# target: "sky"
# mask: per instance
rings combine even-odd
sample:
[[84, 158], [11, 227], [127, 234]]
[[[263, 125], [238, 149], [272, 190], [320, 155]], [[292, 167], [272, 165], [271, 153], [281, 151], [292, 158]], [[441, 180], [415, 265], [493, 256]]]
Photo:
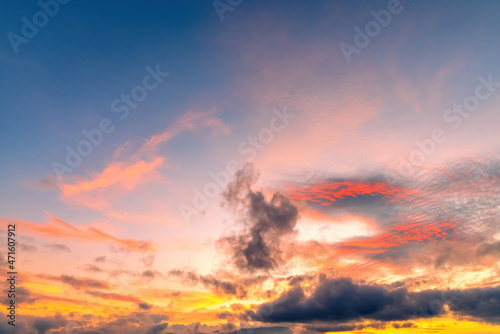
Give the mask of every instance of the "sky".
[[500, 333], [500, 118], [499, 1], [349, 0], [327, 1], [263, 0], [105, 1], [43, 0], [2, 3], [0, 55], [0, 216], [3, 319], [0, 323], [0, 333], [243, 334], [383, 333]]

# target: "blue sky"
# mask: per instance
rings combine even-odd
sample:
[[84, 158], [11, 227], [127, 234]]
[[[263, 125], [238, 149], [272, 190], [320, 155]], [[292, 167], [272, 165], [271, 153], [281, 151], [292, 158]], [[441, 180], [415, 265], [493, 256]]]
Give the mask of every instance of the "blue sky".
[[[204, 332], [229, 332], [244, 325], [230, 305], [238, 303], [255, 312], [280, 296], [292, 296], [285, 277], [313, 277], [301, 288], [345, 285], [348, 279], [373, 285], [377, 291], [404, 282], [412, 299], [416, 281], [427, 281], [425, 289], [493, 288], [498, 267], [496, 253], [480, 251], [496, 247], [500, 239], [497, 228], [486, 228], [497, 211], [499, 136], [500, 26], [498, 1], [297, 1], [230, 0], [168, 1], [71, 1], [60, 8], [27, 44], [19, 44], [17, 54], [9, 39], [9, 33], [22, 35], [23, 16], [30, 21], [41, 8], [37, 1], [7, 2], [1, 5], [0, 80], [0, 182], [0, 220], [19, 223], [24, 248], [25, 288], [40, 299], [27, 310], [26, 332], [43, 317], [53, 332], [65, 332], [58, 319], [48, 317], [45, 311], [61, 309], [63, 319], [72, 311], [82, 320], [89, 314], [89, 294], [61, 275], [69, 275], [88, 288], [106, 286], [98, 301], [107, 303], [96, 314], [111, 317], [109, 323], [96, 315], [86, 329], [118, 331], [113, 322], [123, 316], [150, 327], [158, 324], [136, 309], [140, 299], [151, 305], [151, 313], [170, 318], [168, 331], [192, 333], [200, 322]], [[267, 246], [277, 254], [268, 261], [278, 267], [252, 268], [250, 260], [242, 267], [237, 240], [250, 240], [257, 230], [251, 199], [262, 195], [262, 210], [291, 210], [286, 232], [271, 224], [267, 229], [279, 243]], [[198, 209], [195, 198], [213, 181], [210, 173], [224, 174], [229, 161], [248, 162], [240, 148], [270, 129], [276, 120], [284, 124], [283, 131], [272, 130], [272, 139], [257, 149], [252, 169], [228, 173], [228, 181], [249, 185], [243, 198], [228, 196], [224, 185]], [[116, 127], [73, 171], [56, 178], [53, 162], [65, 163], [67, 145], [74, 149], [85, 137], [81, 130], [96, 129], [105, 117]], [[156, 67], [170, 74], [123, 120], [111, 108], [112, 101], [132, 92]], [[450, 334], [467, 327], [476, 333], [497, 333], [499, 321], [480, 316], [463, 321], [465, 309], [457, 308], [429, 325], [431, 329], [445, 328]], [[340, 46], [342, 42], [355, 46], [356, 26], [366, 32], [365, 25], [374, 20], [372, 12], [386, 11], [392, 4], [399, 4], [400, 12], [347, 62]], [[455, 130], [445, 116], [448, 109], [476, 96], [478, 89], [491, 93]], [[418, 143], [429, 143], [435, 129], [441, 129], [447, 139], [434, 145], [431, 154], [422, 154]], [[350, 328], [376, 330], [375, 316], [339, 324]], [[400, 174], [401, 159], [408, 161], [420, 154], [426, 161], [409, 167], [420, 176]], [[214, 277], [248, 290], [246, 296], [223, 292]], [[313, 333], [308, 321], [279, 324], [296, 333]], [[454, 251], [446, 260], [455, 271], [430, 263], [447, 249]], [[460, 262], [460, 247], [482, 254]], [[341, 276], [321, 284], [318, 274], [330, 275], [333, 267]], [[227, 3], [233, 9], [220, 17], [214, 4]], [[153, 290], [141, 290], [136, 280], [147, 276]], [[452, 209], [446, 219], [436, 214], [433, 205]], [[270, 326], [268, 322], [246, 319], [255, 327]], [[219, 312], [231, 313], [226, 323], [215, 316]], [[384, 331], [395, 332], [394, 322], [387, 322]], [[324, 319], [313, 326], [338, 325]], [[427, 326], [418, 320], [411, 333]], [[57, 305], [51, 295], [68, 298]], [[187, 219], [183, 207], [197, 212]], [[293, 115], [285, 122], [275, 115]], [[309, 295], [303, 305], [315, 302]], [[494, 85], [483, 85], [489, 76]]]

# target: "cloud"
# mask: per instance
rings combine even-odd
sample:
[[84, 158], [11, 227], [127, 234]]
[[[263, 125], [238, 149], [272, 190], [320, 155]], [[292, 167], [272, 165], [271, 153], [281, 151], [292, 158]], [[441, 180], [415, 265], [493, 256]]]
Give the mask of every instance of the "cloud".
[[220, 279], [213, 275], [199, 275], [191, 271], [186, 271], [175, 269], [168, 272], [169, 276], [177, 277], [182, 279], [189, 284], [201, 284], [206, 287], [211, 289], [217, 293], [228, 295], [233, 295], [239, 298], [245, 298], [248, 292], [247, 290], [249, 286], [261, 284], [269, 277], [265, 276], [260, 276], [241, 279], [229, 280]]
[[322, 333], [329, 332], [345, 332], [360, 331], [364, 329], [368, 329], [372, 328], [377, 329], [385, 329], [385, 325], [377, 322], [373, 322], [375, 323], [361, 324], [356, 323], [350, 324], [344, 324], [334, 325], [330, 324], [316, 325], [307, 325], [303, 327], [309, 331]]
[[392, 326], [395, 328], [416, 328], [417, 326], [417, 325], [411, 322], [407, 322], [403, 323], [394, 323]]
[[143, 303], [138, 303], [138, 307], [143, 310], [148, 310], [152, 308], [153, 306], [149, 304], [142, 302]]
[[281, 257], [280, 243], [283, 237], [293, 235], [299, 217], [298, 210], [287, 197], [279, 193], [275, 193], [269, 202], [262, 192], [253, 192], [251, 188], [258, 176], [251, 164], [247, 164], [244, 168], [236, 173], [235, 178], [228, 186], [224, 194], [225, 205], [237, 212], [243, 219], [248, 228], [240, 234], [223, 237], [219, 239], [219, 245], [229, 248], [236, 266], [241, 270], [251, 272], [259, 270], [266, 271], [277, 268], [283, 261]]
[[500, 258], [500, 241], [497, 242], [481, 244], [477, 250], [477, 254], [480, 256], [493, 256], [497, 258]]
[[15, 289], [17, 290], [16, 297], [17, 301], [21, 304], [25, 303], [27, 304], [31, 304], [35, 303], [38, 299], [41, 299], [39, 295], [33, 292], [27, 288], [22, 286], [20, 286]]
[[75, 227], [70, 224], [50, 215], [49, 216], [50, 223], [36, 224], [24, 221], [16, 221], [26, 230], [41, 235], [48, 238], [55, 238], [67, 240], [73, 240], [83, 242], [95, 242], [115, 244], [127, 250], [142, 252], [154, 250], [152, 243], [147, 241], [140, 241], [132, 239], [122, 239], [115, 237], [103, 232], [96, 228], [90, 228], [82, 229]]
[[454, 312], [457, 315], [471, 319], [477, 319], [491, 323], [500, 324], [500, 288], [499, 286], [491, 288], [479, 288], [462, 291], [459, 297], [450, 304], [450, 310]]
[[85, 293], [99, 298], [113, 300], [128, 302], [135, 303], [140, 309], [144, 310], [148, 310], [152, 308], [152, 305], [149, 304], [136, 297], [128, 295], [124, 295], [113, 293], [106, 293], [98, 291], [92, 290], [86, 290]]
[[329, 205], [334, 202], [349, 197], [356, 197], [364, 195], [372, 196], [376, 196], [380, 195], [389, 199], [394, 200], [405, 197], [414, 191], [406, 189], [399, 188], [382, 181], [362, 182], [349, 180], [332, 182], [325, 181], [309, 186], [290, 186], [286, 191], [286, 195], [293, 200], [302, 200], [319, 203], [322, 205]]
[[44, 178], [45, 179], [29, 182], [28, 185], [33, 188], [44, 191], [46, 191], [54, 189], [58, 189], [58, 186], [54, 179], [54, 177], [49, 175]]
[[260, 327], [242, 328], [236, 331], [230, 332], [227, 334], [292, 334], [293, 332], [291, 328], [283, 326], [276, 326], [272, 327]]
[[160, 219], [112, 210], [111, 206], [116, 204], [121, 197], [150, 182], [169, 183], [160, 172], [160, 168], [169, 166], [165, 163], [165, 158], [157, 152], [159, 145], [188, 130], [195, 131], [201, 129], [209, 129], [212, 135], [223, 135], [228, 133], [232, 130], [220, 119], [214, 116], [216, 109], [202, 112], [190, 110], [186, 112], [166, 128], [164, 132], [143, 140], [129, 141], [115, 150], [112, 159], [102, 171], [91, 173], [89, 177], [65, 177], [59, 185], [61, 199], [65, 202], [74, 205], [82, 206], [101, 211], [107, 211], [108, 215], [122, 220], [145, 219], [157, 222], [163, 222]]
[[37, 246], [29, 245], [22, 243], [23, 244], [19, 244], [19, 248], [23, 251], [29, 252], [33, 252], [37, 250], [39, 248], [35, 247]]
[[363, 253], [381, 253], [402, 245], [408, 244], [417, 245], [421, 245], [430, 241], [449, 240], [454, 240], [458, 239], [456, 229], [452, 224], [444, 222], [430, 222], [427, 224], [422, 223], [404, 224], [404, 223], [391, 228], [386, 232], [370, 238], [359, 238], [344, 242], [337, 245], [341, 249], [348, 250], [351, 254], [356, 252]]
[[154, 270], [146, 270], [142, 272], [142, 277], [144, 277], [148, 279], [152, 279], [159, 276], [160, 277], [164, 276], [158, 271]]
[[141, 148], [140, 152], [150, 152], [155, 150], [159, 144], [168, 141], [174, 137], [187, 130], [195, 131], [199, 129], [208, 128], [211, 132], [211, 134], [216, 136], [230, 133], [231, 128], [220, 119], [214, 116], [216, 109], [212, 109], [211, 111], [202, 112], [190, 110], [184, 113], [163, 132], [157, 135], [152, 136]]
[[109, 289], [109, 285], [105, 282], [92, 279], [79, 279], [72, 276], [65, 275], [61, 275], [61, 281], [71, 286], [76, 289], [84, 288], [105, 289]]
[[60, 251], [71, 252], [71, 248], [63, 244], [57, 243], [53, 243], [45, 246], [48, 248], [50, 248], [54, 250]]
[[86, 266], [85, 264], [84, 270], [91, 272], [102, 272], [102, 269], [92, 264], [87, 264]]
[[[345, 218], [353, 217], [371, 228], [365, 236], [349, 235], [343, 238], [335, 237], [335, 242], [311, 240], [295, 244], [289, 249], [293, 255], [317, 264], [331, 267], [341, 256], [365, 262], [365, 272], [382, 267], [409, 273], [417, 265], [430, 269], [445, 269], [454, 264], [456, 273], [463, 267], [482, 266], [492, 267], [487, 261], [498, 257], [498, 240], [494, 237], [498, 232], [498, 218], [500, 214], [500, 199], [496, 194], [500, 193], [500, 161], [496, 158], [476, 159], [458, 159], [442, 167], [428, 170], [418, 177], [394, 174], [389, 170], [376, 170], [364, 176], [358, 173], [346, 179], [338, 175], [327, 178], [328, 182], [293, 187], [291, 193], [296, 200], [305, 199], [305, 208], [301, 205], [301, 211], [307, 219], [303, 223], [301, 239], [307, 234], [307, 223], [318, 221], [326, 231], [337, 231]], [[368, 186], [375, 182], [379, 185], [375, 188]], [[357, 188], [363, 183], [362, 191]]]
[[314, 321], [320, 321], [338, 324], [345, 324], [353, 321], [372, 320], [385, 322], [392, 321], [405, 321], [417, 318], [437, 316], [445, 312], [445, 304], [457, 316], [468, 317], [476, 320], [497, 323], [500, 319], [500, 287], [472, 289], [462, 291], [456, 290], [425, 290], [417, 292], [410, 292], [404, 287], [392, 288], [383, 285], [354, 283], [350, 278], [322, 278], [309, 295], [300, 284], [293, 287], [274, 301], [260, 305], [256, 311], [246, 311], [254, 321], [273, 322], [285, 322], [306, 323]]
[[[169, 324], [163, 321], [170, 319], [167, 315], [141, 311], [124, 314], [111, 313], [105, 317], [95, 317], [91, 315], [84, 315], [78, 318], [78, 313], [71, 313], [68, 315], [56, 314], [55, 316], [41, 317], [34, 317], [30, 315], [24, 315], [22, 322], [16, 324], [16, 333], [25, 334], [43, 334], [55, 331], [62, 333], [72, 333], [93, 334], [108, 333], [112, 334], [116, 333], [131, 334], [143, 333], [146, 334], [156, 334], [163, 333], [168, 328]], [[2, 323], [0, 326], [0, 333], [6, 327]], [[6, 328], [5, 333], [11, 333]]]
[[139, 259], [143, 264], [146, 267], [151, 267], [155, 259], [155, 255], [154, 254], [150, 254], [150, 255], [145, 256]]
[[138, 160], [130, 162], [115, 162], [106, 167], [100, 174], [96, 174], [90, 180], [82, 180], [76, 181], [70, 184], [60, 184], [61, 196], [63, 200], [69, 203], [85, 206], [95, 209], [105, 209], [113, 198], [115, 193], [119, 193], [120, 197], [125, 192], [131, 191], [140, 184], [156, 180], [163, 180], [156, 170], [163, 164], [164, 159], [160, 157], [156, 157], [149, 161], [145, 160]]
[[41, 275], [37, 275], [38, 278], [48, 280], [54, 281], [58, 281], [68, 285], [78, 290], [82, 288], [105, 289], [110, 289], [110, 288], [107, 282], [95, 280], [96, 279], [80, 278], [76, 278], [73, 276], [67, 275], [55, 276], [49, 275], [45, 275], [39, 274]]
[[33, 328], [38, 331], [38, 334], [44, 334], [48, 332], [49, 330], [53, 329], [57, 329], [63, 327], [66, 323], [66, 319], [61, 316], [55, 316], [57, 317], [35, 318], [33, 325]]
[[161, 323], [163, 324], [154, 325], [149, 328], [146, 333], [147, 334], [157, 334], [163, 332], [168, 327], [168, 323]]

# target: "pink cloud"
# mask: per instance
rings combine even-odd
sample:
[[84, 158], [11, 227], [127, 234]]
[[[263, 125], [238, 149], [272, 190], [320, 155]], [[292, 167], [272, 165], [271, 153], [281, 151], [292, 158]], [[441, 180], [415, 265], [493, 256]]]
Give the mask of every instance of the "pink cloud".
[[49, 222], [43, 223], [33, 223], [22, 220], [9, 221], [11, 220], [0, 219], [5, 224], [19, 224], [22, 230], [30, 232], [32, 234], [49, 239], [56, 239], [71, 240], [81, 242], [102, 243], [115, 245], [131, 251], [144, 252], [153, 251], [155, 250], [151, 242], [132, 239], [124, 239], [113, 236], [102, 231], [96, 228], [89, 227], [85, 228], [76, 227], [64, 221], [53, 216], [49, 215]]

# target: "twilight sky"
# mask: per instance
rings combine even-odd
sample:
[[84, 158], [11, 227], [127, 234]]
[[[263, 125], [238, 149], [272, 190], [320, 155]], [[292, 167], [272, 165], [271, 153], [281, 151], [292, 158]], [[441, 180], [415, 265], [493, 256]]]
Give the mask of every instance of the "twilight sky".
[[[243, 334], [384, 333], [500, 333], [500, 113], [500, 2], [399, 0], [353, 1], [244, 0], [112, 1], [45, 0], [2, 3], [0, 27], [4, 37], [0, 43], [0, 148], [2, 156], [0, 167], [0, 262], [7, 273], [7, 225], [16, 225], [16, 327], [9, 325], [5, 316], [0, 324], [0, 333]], [[6, 279], [2, 279], [2, 306], [10, 303]]]

